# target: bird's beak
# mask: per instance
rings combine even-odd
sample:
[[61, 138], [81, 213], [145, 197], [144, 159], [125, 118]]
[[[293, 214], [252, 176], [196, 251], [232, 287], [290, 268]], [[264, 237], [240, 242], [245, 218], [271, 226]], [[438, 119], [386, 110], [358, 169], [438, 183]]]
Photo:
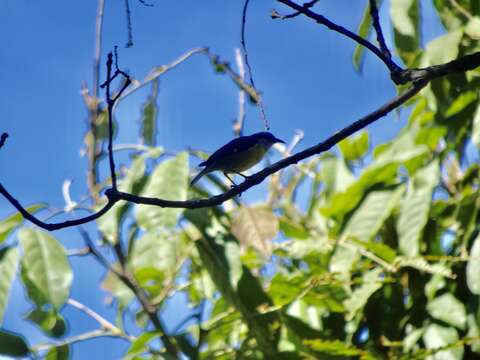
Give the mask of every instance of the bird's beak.
[[275, 143], [281, 143], [285, 144], [285, 141], [281, 140], [282, 139], [275, 138]]

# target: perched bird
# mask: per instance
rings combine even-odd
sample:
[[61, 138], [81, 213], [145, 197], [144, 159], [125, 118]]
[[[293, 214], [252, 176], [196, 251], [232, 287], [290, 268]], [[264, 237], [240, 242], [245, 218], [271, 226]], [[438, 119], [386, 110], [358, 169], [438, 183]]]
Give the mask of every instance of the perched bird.
[[198, 174], [194, 178], [191, 182], [191, 185], [195, 184], [201, 177], [214, 171], [222, 171], [225, 176], [234, 184], [233, 180], [228, 175], [228, 173], [237, 174], [246, 178], [241, 172], [250, 168], [259, 162], [274, 143], [286, 143], [269, 132], [261, 132], [246, 136], [241, 136], [231, 141], [217, 150], [205, 161], [198, 165], [206, 167]]

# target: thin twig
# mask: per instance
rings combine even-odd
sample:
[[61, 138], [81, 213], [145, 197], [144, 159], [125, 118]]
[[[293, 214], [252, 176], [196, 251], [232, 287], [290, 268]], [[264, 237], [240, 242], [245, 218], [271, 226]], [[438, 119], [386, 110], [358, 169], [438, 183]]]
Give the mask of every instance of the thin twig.
[[376, 0], [369, 0], [370, 15], [372, 19], [372, 23], [377, 35], [377, 41], [379, 45], [381, 51], [386, 58], [388, 58], [391, 63], [393, 63], [391, 53], [388, 48], [385, 41], [380, 23], [378, 9], [377, 5]]
[[127, 20], [127, 39], [126, 48], [133, 46], [132, 24], [131, 21], [131, 13], [129, 4], [129, 0], [125, 0], [126, 22]]
[[104, 14], [105, 0], [98, 0], [96, 19], [95, 30], [95, 45], [94, 52], [93, 73], [92, 96], [95, 100], [98, 96], [100, 79], [100, 61], [102, 41], [103, 18]]
[[172, 339], [167, 335], [165, 326], [157, 314], [157, 308], [150, 300], [146, 294], [129, 272], [124, 268], [119, 271], [112, 266], [108, 261], [98, 250], [88, 234], [82, 227], [78, 227], [82, 237], [92, 253], [99, 263], [112, 273], [130, 289], [136, 297], [152, 323], [156, 330], [160, 332], [162, 341], [167, 351], [170, 354], [176, 358], [179, 352], [174, 339]]
[[[245, 36], [246, 16], [249, 3], [250, 0], [245, 0], [242, 12], [241, 33], [241, 44], [244, 56], [245, 63], [247, 67], [250, 83], [255, 90], [256, 88], [253, 77], [252, 70], [248, 58], [247, 46], [246, 45]], [[261, 94], [259, 95], [257, 103], [259, 107], [261, 117], [264, 123], [264, 129], [268, 131], [270, 128], [266, 116]]]
[[[245, 120], [245, 91], [240, 88], [238, 94], [238, 116], [234, 124], [233, 128], [235, 135], [239, 136], [243, 135], [244, 124]], [[235, 56], [238, 73], [243, 82], [245, 79], [245, 71], [244, 64], [242, 56], [240, 49], [236, 48], [235, 51]]]
[[[295, 18], [296, 17], [302, 14], [301, 12], [297, 11], [290, 14], [284, 15], [279, 14], [276, 10], [272, 10], [271, 13], [271, 18], [274, 19], [282, 19], [282, 20]], [[313, 1], [305, 2], [303, 5], [303, 7], [308, 9], [313, 7], [319, 0], [311, 0]]]
[[122, 334], [122, 331], [117, 327], [107, 320], [90, 308], [83, 304], [71, 298], [70, 297], [67, 301], [68, 304], [83, 312], [92, 318], [99, 323], [102, 328], [102, 329], [112, 331], [110, 332], [114, 333]]
[[343, 27], [338, 25], [327, 19], [327, 18], [289, 0], [276, 0], [288, 6], [297, 11], [314, 20], [318, 23], [328, 27], [328, 28], [341, 34], [364, 46], [366, 48], [379, 58], [385, 64], [392, 74], [398, 72], [403, 69], [385, 55], [384, 55], [382, 51], [373, 44], [367, 40], [359, 36], [353, 32]]
[[468, 20], [471, 20], [473, 17], [473, 15], [468, 12], [458, 1], [454, 0], [449, 0], [453, 7], [460, 13]]
[[4, 145], [6, 141], [6, 140], [8, 137], [9, 136], [8, 133], [2, 133], [1, 137], [0, 138], [0, 147], [1, 149]]

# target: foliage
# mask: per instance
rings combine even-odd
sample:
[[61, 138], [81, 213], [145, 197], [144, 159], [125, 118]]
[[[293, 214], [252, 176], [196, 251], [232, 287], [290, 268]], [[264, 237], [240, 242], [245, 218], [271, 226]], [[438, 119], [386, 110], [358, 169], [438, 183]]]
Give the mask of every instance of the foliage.
[[[192, 312], [184, 317], [194, 321], [167, 335], [188, 358], [346, 359], [412, 358], [459, 359], [480, 353], [480, 239], [478, 217], [480, 207], [478, 158], [469, 155], [480, 143], [479, 70], [436, 80], [410, 102], [409, 122], [394, 139], [371, 150], [367, 131], [341, 142], [338, 149], [272, 175], [269, 190], [261, 204], [249, 205], [238, 199], [216, 208], [195, 210], [167, 209], [118, 203], [97, 224], [106, 249], [128, 249], [106, 275], [102, 287], [113, 295], [119, 314], [135, 311], [140, 336], [128, 337], [121, 321], [104, 329], [97, 336], [121, 336], [131, 343], [125, 359], [153, 358], [158, 352], [152, 344], [163, 335], [147, 325], [148, 313], [134, 303], [136, 294], [114, 270], [121, 268], [133, 277], [153, 305], [162, 313], [169, 295], [181, 292], [187, 296]], [[25, 225], [15, 232], [23, 219], [17, 214], [0, 221], [0, 320], [18, 267], [27, 294], [35, 308], [25, 317], [53, 339], [68, 332], [62, 313], [73, 278], [65, 249], [52, 235]], [[420, 0], [391, 0], [390, 11], [396, 52], [409, 68], [441, 63], [478, 50], [479, 18], [480, 1], [432, 1], [447, 32], [421, 48], [420, 19]], [[144, 106], [140, 131], [142, 146], [133, 152], [130, 168], [122, 172], [120, 190], [178, 200], [224, 192], [225, 184], [211, 176], [207, 187], [188, 188], [188, 153], [161, 159], [162, 149], [155, 147], [157, 80]], [[0, 355], [25, 356], [32, 352], [54, 359], [68, 359], [70, 342], [31, 347], [19, 334], [0, 331]], [[367, 9], [359, 29], [362, 36], [371, 33]], [[357, 49], [353, 62], [360, 65], [362, 52]], [[98, 142], [104, 141], [105, 134], [97, 130]]]

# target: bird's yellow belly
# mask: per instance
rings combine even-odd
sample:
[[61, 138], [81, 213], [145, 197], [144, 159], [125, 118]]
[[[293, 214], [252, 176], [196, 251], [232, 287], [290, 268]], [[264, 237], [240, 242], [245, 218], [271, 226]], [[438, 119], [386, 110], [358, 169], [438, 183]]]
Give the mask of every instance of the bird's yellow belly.
[[238, 153], [235, 153], [227, 157], [223, 160], [219, 170], [223, 170], [227, 172], [241, 172], [246, 170], [250, 168], [262, 160], [263, 157], [268, 149], [261, 145], [255, 145], [246, 151]]

